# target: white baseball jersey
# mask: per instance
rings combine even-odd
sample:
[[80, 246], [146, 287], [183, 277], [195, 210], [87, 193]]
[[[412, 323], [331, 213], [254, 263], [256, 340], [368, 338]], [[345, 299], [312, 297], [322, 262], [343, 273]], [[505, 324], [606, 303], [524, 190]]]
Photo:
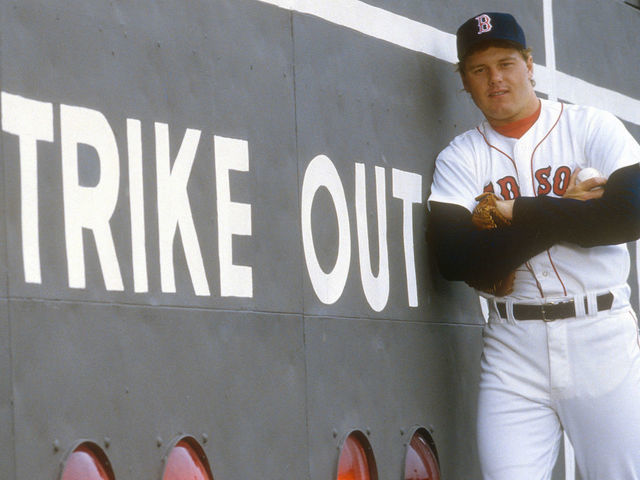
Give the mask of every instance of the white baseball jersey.
[[[591, 107], [569, 105], [542, 99], [541, 113], [534, 125], [519, 139], [506, 137], [493, 130], [487, 121], [457, 137], [438, 155], [429, 201], [441, 202], [459, 205], [472, 211], [476, 204], [475, 197], [484, 191], [492, 191], [504, 199], [545, 195], [560, 197], [565, 193], [572, 172], [577, 168], [594, 167], [607, 177], [616, 170], [640, 162], [640, 147], [621, 122], [611, 114]], [[536, 301], [610, 290], [614, 293], [616, 303], [628, 301], [629, 289], [626, 283], [629, 272], [629, 256], [626, 244], [583, 248], [569, 243], [558, 244], [534, 257], [517, 269], [513, 293], [508, 297], [517, 302]]]

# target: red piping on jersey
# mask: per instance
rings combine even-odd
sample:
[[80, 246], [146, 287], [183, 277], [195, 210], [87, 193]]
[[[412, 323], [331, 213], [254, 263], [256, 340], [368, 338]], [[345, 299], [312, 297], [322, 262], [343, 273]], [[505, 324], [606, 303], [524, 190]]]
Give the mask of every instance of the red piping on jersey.
[[[531, 173], [531, 177], [532, 185], [534, 196], [537, 196], [537, 192], [535, 188], [534, 175], [534, 164], [533, 160], [535, 153], [542, 142], [544, 142], [550, 134], [555, 128], [558, 124], [561, 117], [564, 109], [564, 105], [560, 102], [561, 109], [557, 119], [553, 125], [544, 137], [538, 143], [534, 149], [531, 155], [530, 163]], [[549, 250], [547, 250], [548, 257], [551, 264], [553, 268], [555, 274], [563, 288], [564, 296], [568, 295], [567, 294], [567, 290], [565, 285], [562, 279], [559, 274], [557, 269], [553, 261]]]
[[[533, 158], [538, 148], [548, 137], [558, 124], [564, 109], [564, 105], [560, 102], [561, 110], [554, 124], [542, 139], [538, 143], [532, 152], [530, 160], [532, 185], [534, 196], [538, 196], [535, 188], [533, 168]], [[483, 132], [481, 131], [479, 127], [475, 127], [481, 135], [487, 145], [505, 156], [510, 160], [513, 165], [517, 175], [519, 176], [517, 166], [513, 158], [501, 150], [490, 143]], [[549, 250], [546, 251], [556, 276], [562, 285], [565, 297], [567, 294], [566, 287], [563, 282], [551, 257]], [[542, 288], [535, 275], [531, 270], [529, 264], [527, 266], [533, 275], [540, 293], [543, 298], [545, 296]]]
[[530, 164], [531, 174], [532, 188], [535, 196], [537, 196], [537, 192], [535, 187], [534, 174], [534, 167], [533, 158], [538, 148], [541, 144], [547, 138], [557, 125], [563, 113], [564, 105], [560, 102], [561, 110], [555, 123], [543, 138], [538, 143], [534, 149], [531, 155]]
[[540, 293], [541, 297], [544, 297], [544, 293], [542, 287], [537, 278], [529, 262], [528, 261], [524, 263], [526, 267], [533, 277], [536, 283], [536, 285]]
[[552, 259], [549, 250], [547, 250], [547, 253], [551, 264], [555, 273], [563, 288], [564, 296], [566, 296], [567, 292], [566, 287], [560, 276]]
[[479, 127], [476, 127], [476, 128], [483, 138], [486, 144], [491, 148], [492, 148], [505, 156], [510, 160], [513, 165], [516, 172], [516, 175], [518, 175], [518, 170], [515, 162], [514, 159], [507, 154], [503, 151], [496, 147], [491, 144], [486, 137]]

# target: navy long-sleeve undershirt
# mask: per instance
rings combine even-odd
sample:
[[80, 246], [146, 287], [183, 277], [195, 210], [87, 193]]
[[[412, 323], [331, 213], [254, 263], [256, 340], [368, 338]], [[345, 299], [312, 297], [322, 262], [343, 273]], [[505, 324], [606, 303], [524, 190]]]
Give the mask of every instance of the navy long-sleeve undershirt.
[[583, 247], [624, 243], [640, 238], [640, 165], [633, 165], [616, 170], [608, 179], [603, 196], [598, 199], [584, 201], [546, 196], [517, 198], [514, 203], [512, 226], [497, 229], [480, 231], [472, 225], [470, 212], [461, 206], [432, 201], [427, 234], [428, 241], [435, 254], [440, 271], [447, 280], [461, 280], [488, 285], [501, 278], [534, 256], [560, 242], [573, 243]]

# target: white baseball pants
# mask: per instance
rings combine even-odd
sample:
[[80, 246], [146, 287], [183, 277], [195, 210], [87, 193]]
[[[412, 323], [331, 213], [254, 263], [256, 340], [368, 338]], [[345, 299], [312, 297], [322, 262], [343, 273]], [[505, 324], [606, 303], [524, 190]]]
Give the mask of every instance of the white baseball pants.
[[629, 307], [588, 316], [545, 322], [538, 320], [491, 323], [485, 327], [478, 411], [478, 437], [481, 468], [484, 480], [550, 480], [564, 430], [574, 446], [577, 469], [584, 480], [640, 480], [640, 349], [636, 317]]

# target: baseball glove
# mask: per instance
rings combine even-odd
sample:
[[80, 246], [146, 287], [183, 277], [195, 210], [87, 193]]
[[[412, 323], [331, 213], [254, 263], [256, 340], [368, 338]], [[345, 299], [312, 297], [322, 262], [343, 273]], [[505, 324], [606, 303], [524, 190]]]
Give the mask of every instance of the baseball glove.
[[[494, 194], [486, 191], [475, 199], [479, 202], [472, 213], [472, 222], [477, 229], [484, 230], [503, 227], [511, 224], [511, 221], [497, 210], [496, 202], [500, 199]], [[478, 290], [500, 297], [510, 294], [513, 290], [513, 285], [515, 278], [515, 270], [506, 275], [506, 277], [490, 283], [469, 281], [466, 283]]]

